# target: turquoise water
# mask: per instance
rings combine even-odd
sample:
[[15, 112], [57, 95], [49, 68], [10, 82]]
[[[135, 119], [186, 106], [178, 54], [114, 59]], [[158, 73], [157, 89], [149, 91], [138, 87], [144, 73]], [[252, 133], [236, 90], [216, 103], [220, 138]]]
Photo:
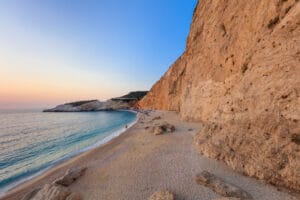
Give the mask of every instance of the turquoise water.
[[50, 167], [64, 160], [93, 147], [98, 146], [119, 134], [124, 130], [126, 125], [132, 124], [136, 119], [136, 114], [132, 112], [122, 111], [81, 112], [79, 113], [43, 113], [39, 111], [0, 111], [0, 192], [2, 193], [25, 180], [46, 170]]

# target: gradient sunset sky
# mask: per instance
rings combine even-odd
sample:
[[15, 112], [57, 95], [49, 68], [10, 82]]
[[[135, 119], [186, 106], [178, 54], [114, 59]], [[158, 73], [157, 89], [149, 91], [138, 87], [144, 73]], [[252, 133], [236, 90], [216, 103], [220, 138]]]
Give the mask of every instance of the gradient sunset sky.
[[25, 108], [36, 107], [43, 108], [70, 101], [89, 99], [96, 99], [103, 100], [125, 94], [130, 91], [139, 90], [149, 90], [154, 83], [159, 79], [168, 68], [181, 54], [184, 50], [196, 0], [0, 0], [0, 108]]

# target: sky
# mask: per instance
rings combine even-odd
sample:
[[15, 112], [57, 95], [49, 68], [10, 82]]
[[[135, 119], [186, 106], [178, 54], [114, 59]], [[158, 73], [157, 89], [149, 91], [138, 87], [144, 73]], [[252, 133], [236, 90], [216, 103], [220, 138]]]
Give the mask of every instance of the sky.
[[149, 90], [154, 83], [160, 78], [174, 61], [183, 53], [191, 22], [193, 11], [197, 0], [47, 0], [0, 0], [0, 108], [37, 108], [50, 107], [54, 105], [77, 100], [95, 99], [104, 100], [126, 94], [130, 91], [143, 90]]

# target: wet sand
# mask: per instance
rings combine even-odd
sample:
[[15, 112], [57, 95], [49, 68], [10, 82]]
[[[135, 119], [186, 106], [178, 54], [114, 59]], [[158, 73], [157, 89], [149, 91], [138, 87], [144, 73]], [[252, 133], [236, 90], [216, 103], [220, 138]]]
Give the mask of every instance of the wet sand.
[[[80, 193], [85, 200], [142, 200], [146, 199], [157, 190], [166, 189], [175, 194], [176, 200], [211, 200], [220, 196], [210, 189], [206, 187], [198, 185], [195, 180], [196, 174], [204, 170], [214, 173], [229, 183], [237, 185], [252, 195], [255, 200], [294, 200], [299, 199], [299, 195], [294, 193], [290, 193], [286, 190], [280, 190], [275, 187], [252, 178], [247, 177], [239, 173], [234, 171], [222, 163], [205, 157], [196, 153], [193, 143], [193, 137], [201, 128], [201, 123], [191, 123], [181, 121], [175, 112], [152, 111], [149, 115], [139, 114], [140, 119], [136, 124], [121, 135], [102, 146], [79, 155], [53, 168], [42, 175], [30, 180], [8, 192], [1, 200], [19, 200], [27, 193], [41, 186], [46, 183], [50, 183], [64, 174], [66, 170], [72, 167], [87, 166], [86, 174], [70, 186], [71, 191]], [[176, 132], [160, 135], [155, 135], [144, 127], [153, 126], [163, 122], [167, 122], [176, 126]], [[153, 120], [158, 115], [162, 119]]]

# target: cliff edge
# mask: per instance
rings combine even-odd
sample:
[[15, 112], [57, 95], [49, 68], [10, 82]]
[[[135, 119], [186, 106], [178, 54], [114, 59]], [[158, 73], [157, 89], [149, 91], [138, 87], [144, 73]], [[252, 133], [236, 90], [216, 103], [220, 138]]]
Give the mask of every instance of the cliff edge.
[[300, 2], [296, 0], [281, 0], [267, 1], [253, 0], [243, 1], [235, 0], [229, 1], [211, 0], [209, 1], [199, 1], [195, 9], [185, 51], [182, 55], [139, 103], [140, 107], [146, 109], [171, 110], [178, 111], [183, 119], [203, 122], [204, 126], [195, 138], [195, 145], [201, 154], [226, 162], [229, 166], [250, 176], [265, 180], [271, 183], [300, 191], [300, 57]]

